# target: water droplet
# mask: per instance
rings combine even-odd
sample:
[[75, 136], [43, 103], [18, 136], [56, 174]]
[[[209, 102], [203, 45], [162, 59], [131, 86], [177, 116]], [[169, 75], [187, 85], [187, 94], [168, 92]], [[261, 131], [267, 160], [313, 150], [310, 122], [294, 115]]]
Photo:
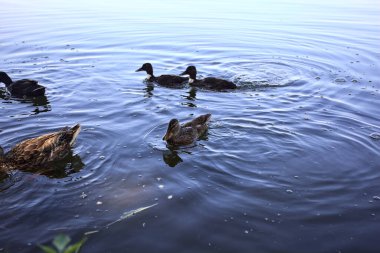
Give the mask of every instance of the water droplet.
[[289, 193], [293, 193], [293, 190], [289, 189], [287, 189], [286, 192]]
[[83, 192], [82, 193], [80, 196], [82, 199], [86, 198], [88, 195]]
[[173, 195], [170, 195], [167, 197], [169, 200], [173, 198]]
[[97, 201], [96, 204], [98, 205], [102, 205], [104, 203], [101, 201]]
[[373, 196], [373, 199], [376, 200], [380, 200], [380, 196]]
[[144, 227], [145, 229], [146, 224], [144, 221], [142, 224], [143, 229]]
[[250, 232], [247, 230], [245, 230], [244, 233], [247, 234]]
[[105, 158], [105, 156], [99, 156], [100, 161], [101, 160], [104, 160]]

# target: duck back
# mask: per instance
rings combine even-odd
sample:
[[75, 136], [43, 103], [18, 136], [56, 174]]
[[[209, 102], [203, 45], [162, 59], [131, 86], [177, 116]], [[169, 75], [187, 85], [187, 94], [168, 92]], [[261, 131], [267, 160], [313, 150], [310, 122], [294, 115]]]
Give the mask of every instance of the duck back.
[[80, 131], [80, 126], [79, 124], [71, 128], [66, 127], [59, 131], [56, 132], [25, 140], [18, 144], [13, 148], [6, 154], [5, 159], [10, 162], [19, 166], [40, 166], [53, 161], [62, 159], [71, 151], [71, 147]]
[[203, 86], [209, 89], [221, 90], [222, 89], [235, 89], [237, 88], [235, 84], [232, 82], [225, 80], [217, 78], [212, 77], [208, 77], [201, 80], [199, 80]]
[[45, 87], [39, 85], [37, 81], [28, 79], [24, 79], [14, 82], [7, 86], [7, 90], [13, 95], [18, 96], [32, 96], [34, 97], [39, 96], [43, 96], [45, 93]]
[[162, 86], [166, 86], [173, 87], [180, 86], [185, 82], [187, 81], [187, 78], [174, 75], [162, 75], [157, 77], [156, 77], [154, 81], [158, 83], [158, 84]]

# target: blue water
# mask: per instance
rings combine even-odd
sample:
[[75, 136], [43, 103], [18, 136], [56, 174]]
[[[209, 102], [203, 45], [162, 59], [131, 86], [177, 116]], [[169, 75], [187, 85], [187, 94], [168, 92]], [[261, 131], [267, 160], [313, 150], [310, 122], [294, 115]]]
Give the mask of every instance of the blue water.
[[[88, 231], [99, 231], [88, 235], [82, 253], [109, 252], [379, 252], [378, 236], [380, 232], [380, 142], [370, 134], [380, 133], [379, 115], [380, 59], [380, 6], [375, 0], [357, 1], [300, 1], [294, 0], [244, 1], [105, 1], [2, 1], [0, 12], [0, 69], [15, 79], [32, 78], [47, 87], [46, 98], [30, 101], [11, 98], [5, 92], [4, 84], [0, 84], [0, 144], [6, 151], [22, 140], [53, 131], [80, 122], [82, 129], [71, 156], [65, 161], [61, 169], [52, 173], [35, 173], [15, 170], [0, 182], [0, 249], [5, 252], [39, 252], [36, 245], [49, 243], [57, 233], [69, 234], [76, 242]], [[236, 91], [222, 92], [190, 89], [173, 89], [145, 84], [143, 72], [133, 72], [145, 62], [152, 62], [156, 74], [180, 74], [190, 63], [197, 67], [200, 76], [215, 76], [234, 81], [239, 87]], [[182, 122], [204, 113], [212, 113], [209, 132], [193, 146], [175, 150], [169, 149], [162, 140], [170, 119], [177, 118]], [[154, 205], [126, 219], [108, 226], [126, 212]]]

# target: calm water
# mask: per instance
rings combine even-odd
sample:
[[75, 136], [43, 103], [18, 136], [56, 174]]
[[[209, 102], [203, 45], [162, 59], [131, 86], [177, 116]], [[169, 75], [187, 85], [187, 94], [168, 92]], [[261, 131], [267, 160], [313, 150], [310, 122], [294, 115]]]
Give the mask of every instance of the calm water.
[[[21, 140], [52, 131], [80, 122], [83, 127], [72, 154], [57, 172], [40, 174], [16, 171], [0, 182], [0, 248], [5, 252], [37, 252], [36, 245], [49, 242], [57, 233], [67, 233], [76, 241], [89, 231], [99, 230], [90, 236], [82, 252], [379, 252], [380, 216], [380, 142], [370, 137], [371, 133], [379, 133], [380, 41], [380, 6], [376, 0], [358, 1], [320, 1], [314, 2], [293, 0], [275, 1], [141, 1], [20, 1], [2, 0], [0, 12], [0, 69], [9, 73], [15, 79], [34, 78], [47, 87], [47, 98], [31, 101], [25, 101], [9, 98], [5, 93], [3, 83], [0, 87], [0, 144], [7, 150]], [[152, 62], [156, 74], [168, 73], [179, 74], [190, 64], [196, 65], [201, 76], [219, 76], [236, 82], [241, 88], [231, 92], [217, 92], [189, 89], [168, 89], [143, 83], [144, 74], [133, 72], [145, 62]], [[203, 113], [213, 113], [209, 133], [192, 147], [170, 150], [161, 139], [171, 117], [184, 121]], [[155, 205], [120, 222], [107, 226], [126, 212], [151, 205]]]

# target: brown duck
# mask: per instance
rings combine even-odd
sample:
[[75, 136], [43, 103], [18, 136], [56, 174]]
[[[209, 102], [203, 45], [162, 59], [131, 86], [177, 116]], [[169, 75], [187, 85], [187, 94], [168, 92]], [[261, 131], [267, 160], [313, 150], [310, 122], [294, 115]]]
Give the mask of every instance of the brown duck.
[[5, 154], [2, 148], [0, 146], [0, 169], [4, 171], [5, 170], [41, 167], [45, 166], [51, 162], [57, 161], [62, 159], [68, 155], [80, 131], [80, 125], [78, 124], [73, 127], [65, 127], [57, 132], [47, 134], [22, 141]]
[[211, 114], [206, 114], [198, 117], [187, 123], [180, 125], [178, 119], [172, 119], [169, 123], [166, 134], [163, 138], [168, 144], [175, 145], [188, 145], [192, 143], [205, 133], [208, 128], [208, 123], [211, 117]]

